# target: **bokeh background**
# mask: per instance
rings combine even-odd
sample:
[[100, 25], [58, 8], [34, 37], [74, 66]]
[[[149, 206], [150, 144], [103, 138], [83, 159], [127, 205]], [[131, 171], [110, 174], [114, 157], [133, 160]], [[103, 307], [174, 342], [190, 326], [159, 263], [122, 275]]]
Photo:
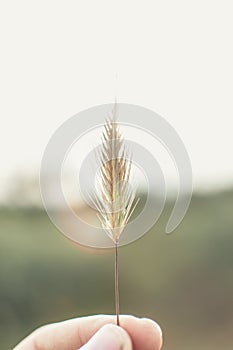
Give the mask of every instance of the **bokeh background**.
[[[155, 319], [164, 331], [164, 350], [232, 350], [233, 308], [233, 150], [232, 125], [233, 106], [232, 102], [233, 60], [232, 38], [233, 26], [231, 1], [213, 2], [209, 0], [186, 1], [97, 1], [20, 1], [0, 2], [0, 33], [1, 41], [0, 74], [1, 117], [0, 140], [0, 349], [11, 349], [21, 339], [40, 325], [73, 317], [98, 313], [114, 313], [114, 255], [112, 251], [91, 250], [77, 245], [61, 235], [51, 223], [41, 203], [38, 177], [43, 151], [52, 133], [69, 117], [86, 108], [99, 104], [112, 102], [116, 94], [120, 102], [134, 103], [150, 108], [165, 118], [176, 130], [184, 141], [192, 163], [194, 179], [194, 192], [190, 207], [183, 221], [172, 235], [164, 235], [164, 229], [173, 205], [177, 182], [175, 169], [162, 152], [156, 153], [158, 144], [154, 145], [155, 154], [163, 168], [168, 185], [168, 199], [164, 212], [156, 225], [141, 239], [120, 249], [120, 296], [121, 312]], [[85, 151], [85, 145], [81, 143], [80, 152]], [[70, 177], [66, 181], [72, 190]]]
[[[121, 312], [154, 319], [158, 321], [164, 332], [164, 349], [222, 349], [227, 350], [232, 348], [233, 309], [232, 297], [233, 293], [233, 256], [232, 252], [233, 242], [232, 228], [233, 224], [232, 214], [233, 190], [202, 196], [194, 196], [188, 213], [176, 232], [168, 236], [164, 234], [165, 224], [171, 209], [168, 204], [160, 221], [147, 235], [135, 242], [120, 249], [120, 298]], [[0, 280], [0, 339], [1, 349], [11, 348], [16, 342], [35, 328], [47, 323], [74, 317], [98, 313], [114, 313], [114, 252], [94, 251], [79, 247], [62, 236], [50, 222], [44, 210], [37, 208], [5, 208], [0, 209], [0, 229], [1, 233], [0, 260], [1, 271]]]

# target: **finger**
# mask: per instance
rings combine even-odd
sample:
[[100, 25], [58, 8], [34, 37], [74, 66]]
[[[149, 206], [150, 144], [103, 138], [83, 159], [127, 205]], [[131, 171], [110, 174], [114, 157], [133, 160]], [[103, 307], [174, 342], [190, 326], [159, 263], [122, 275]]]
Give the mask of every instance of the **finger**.
[[[99, 329], [105, 325], [110, 323], [115, 324], [115, 316], [101, 315], [95, 315], [97, 316], [92, 316], [73, 319], [45, 326], [37, 330], [16, 347], [14, 350], [49, 350], [53, 349], [60, 350], [76, 350], [88, 342]], [[147, 319], [140, 319], [132, 316], [124, 315], [120, 315], [120, 325], [129, 335], [132, 341], [133, 347], [134, 350], [160, 350], [162, 343], [162, 334], [159, 326], [154, 321]]]
[[104, 326], [99, 330], [97, 332], [88, 342], [88, 343], [81, 348], [83, 350], [132, 350], [132, 346], [131, 341], [129, 336], [122, 328], [115, 325], [109, 324]]
[[121, 327], [123, 327], [129, 335], [132, 340], [133, 348], [135, 350], [160, 350], [162, 346], [162, 333], [161, 329], [157, 323], [152, 320], [147, 318], [143, 318], [139, 319], [132, 316], [121, 316]]

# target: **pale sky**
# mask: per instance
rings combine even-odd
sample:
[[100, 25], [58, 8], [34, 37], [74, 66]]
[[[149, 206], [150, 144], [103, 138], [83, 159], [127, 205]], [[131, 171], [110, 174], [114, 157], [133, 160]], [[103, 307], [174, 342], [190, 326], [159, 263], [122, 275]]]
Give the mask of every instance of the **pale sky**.
[[100, 1], [47, 1], [1, 1], [0, 8], [0, 28], [1, 44], [0, 67], [0, 113], [1, 117], [0, 152], [1, 163], [0, 184], [1, 189], [17, 174], [37, 176], [44, 149], [52, 133], [68, 118], [84, 109], [100, 104], [113, 102], [116, 94], [119, 102], [141, 105], [151, 109], [166, 119], [177, 131], [185, 144], [191, 160], [194, 178], [194, 189], [218, 188], [233, 185], [233, 163], [232, 159], [233, 143], [233, 105], [232, 101], [233, 85], [233, 20], [233, 1], [170, 1]]

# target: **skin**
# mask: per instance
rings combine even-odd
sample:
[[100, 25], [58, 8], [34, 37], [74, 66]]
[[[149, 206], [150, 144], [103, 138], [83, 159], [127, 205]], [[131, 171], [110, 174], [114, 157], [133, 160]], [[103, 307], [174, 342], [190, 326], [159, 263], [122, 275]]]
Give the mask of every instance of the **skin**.
[[160, 327], [152, 320], [144, 318], [137, 318], [133, 316], [125, 315], [120, 315], [120, 327], [115, 325], [116, 320], [115, 316], [101, 315], [83, 317], [69, 320], [44, 326], [36, 330], [15, 347], [13, 350], [77, 350], [79, 349], [88, 350], [161, 350], [162, 342], [162, 335]]

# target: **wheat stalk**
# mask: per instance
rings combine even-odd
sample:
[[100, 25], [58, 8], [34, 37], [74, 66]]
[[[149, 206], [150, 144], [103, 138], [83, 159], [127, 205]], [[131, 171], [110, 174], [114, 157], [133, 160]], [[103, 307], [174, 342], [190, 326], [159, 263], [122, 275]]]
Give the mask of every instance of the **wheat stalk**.
[[132, 159], [131, 155], [126, 147], [124, 140], [119, 130], [119, 126], [117, 122], [117, 103], [115, 103], [111, 117], [106, 121], [102, 135], [101, 141], [101, 146], [97, 153], [97, 157], [100, 166], [97, 174], [96, 189], [93, 200], [100, 221], [103, 228], [112, 240], [115, 246], [115, 297], [117, 324], [119, 326], [119, 311], [118, 262], [118, 251], [119, 239], [131, 216], [139, 200], [138, 198], [136, 201], [136, 191], [134, 186], [130, 184]]

